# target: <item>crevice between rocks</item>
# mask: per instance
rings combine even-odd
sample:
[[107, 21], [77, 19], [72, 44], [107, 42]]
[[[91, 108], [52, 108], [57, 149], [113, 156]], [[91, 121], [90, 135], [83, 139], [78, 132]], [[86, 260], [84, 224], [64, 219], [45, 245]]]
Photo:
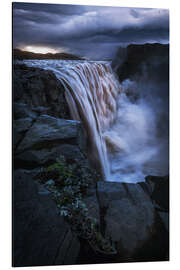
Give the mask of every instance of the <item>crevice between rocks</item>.
[[56, 261], [58, 258], [60, 252], [65, 240], [68, 233], [68, 232], [67, 230], [64, 234], [64, 236], [61, 242], [61, 238], [60, 241], [59, 246], [57, 250], [56, 254], [53, 260], [53, 265], [56, 265]]
[[126, 191], [127, 194], [127, 198], [128, 196], [133, 203], [134, 204], [136, 205], [136, 202], [133, 197], [129, 191], [127, 186], [126, 183], [122, 183], [123, 186]]
[[[22, 137], [18, 142], [16, 145], [16, 147], [14, 143], [14, 135], [15, 137], [14, 132], [14, 125], [13, 125], [12, 129], [13, 133], [12, 131], [13, 145], [14, 146], [15, 146], [14, 148], [14, 154], [16, 154], [18, 148], [21, 143], [25, 137], [28, 132], [32, 127], [37, 120], [38, 117], [34, 119], [32, 119], [32, 122], [30, 126], [26, 131], [22, 132]], [[13, 121], [14, 123], [14, 120]]]
[[106, 228], [106, 224], [105, 217], [108, 209], [108, 205], [107, 207], [102, 207], [101, 202], [100, 204], [100, 199], [97, 187], [97, 182], [96, 184], [96, 194], [97, 200], [99, 207], [100, 225], [99, 223], [99, 225], [101, 234], [105, 237]]

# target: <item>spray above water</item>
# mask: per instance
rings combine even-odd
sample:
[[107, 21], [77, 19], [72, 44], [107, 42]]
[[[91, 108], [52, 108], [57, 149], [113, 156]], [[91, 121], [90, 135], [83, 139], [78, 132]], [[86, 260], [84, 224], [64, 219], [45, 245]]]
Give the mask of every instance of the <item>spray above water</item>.
[[145, 99], [137, 95], [139, 90], [134, 82], [127, 80], [120, 84], [113, 73], [110, 63], [106, 62], [80, 61], [34, 60], [23, 61], [28, 65], [52, 70], [65, 88], [65, 95], [73, 119], [82, 121], [85, 129], [88, 149], [88, 156], [90, 161], [96, 168], [100, 170], [105, 180], [109, 181], [128, 182], [134, 182], [144, 181], [144, 177], [150, 173], [154, 173], [160, 175], [165, 174], [164, 168], [164, 164], [159, 164], [161, 154], [164, 153], [164, 146], [157, 137], [156, 115], [151, 105]]

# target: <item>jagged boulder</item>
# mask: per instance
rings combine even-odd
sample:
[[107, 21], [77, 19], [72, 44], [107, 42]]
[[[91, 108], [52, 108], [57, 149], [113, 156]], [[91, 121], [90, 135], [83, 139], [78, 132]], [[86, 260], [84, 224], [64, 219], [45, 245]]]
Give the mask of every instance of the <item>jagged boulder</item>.
[[25, 136], [18, 148], [17, 150], [18, 152], [22, 152], [25, 150], [35, 148], [39, 148], [40, 150], [42, 143], [46, 146], [49, 144], [53, 144], [53, 143], [57, 144], [57, 141], [64, 140], [76, 140], [81, 124], [79, 121], [60, 119], [46, 115], [41, 115], [32, 126], [28, 131]]
[[[54, 162], [60, 155], [62, 155], [69, 159], [83, 159], [82, 149], [83, 141], [83, 129], [81, 123], [78, 121], [61, 119], [57, 118], [47, 115], [40, 115], [35, 121], [31, 120], [31, 118], [26, 118], [15, 120], [14, 129], [16, 133], [14, 133], [14, 137], [18, 142], [15, 153], [15, 163], [16, 167], [23, 168], [30, 168], [35, 167], [42, 166], [46, 164]], [[16, 135], [21, 134], [20, 138]]]

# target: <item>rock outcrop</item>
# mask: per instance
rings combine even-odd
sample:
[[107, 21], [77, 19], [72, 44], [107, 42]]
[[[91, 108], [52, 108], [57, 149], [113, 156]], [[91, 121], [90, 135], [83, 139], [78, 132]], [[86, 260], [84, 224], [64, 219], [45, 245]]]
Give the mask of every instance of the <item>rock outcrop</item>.
[[162, 177], [156, 176], [147, 176], [146, 179], [146, 184], [148, 188], [146, 191], [148, 190], [148, 193], [152, 201], [154, 206], [160, 217], [160, 218], [164, 225], [167, 231], [169, 232], [169, 176]]
[[[15, 106], [15, 118], [13, 126], [13, 130], [14, 162], [15, 167], [22, 168], [35, 168], [35, 167], [47, 165], [54, 162], [59, 157], [57, 156], [63, 155], [67, 158], [72, 159], [83, 159], [83, 145], [85, 145], [83, 134], [83, 128], [81, 123], [77, 121], [56, 118], [48, 115], [40, 115], [34, 114], [28, 106], [28, 105], [20, 103], [16, 103]], [[17, 120], [17, 115], [19, 116]]]
[[[76, 142], [78, 136], [78, 132], [81, 127], [81, 126], [80, 122], [72, 120], [58, 119], [47, 115], [43, 115], [39, 117], [38, 117], [36, 121], [34, 122], [32, 126], [31, 127], [31, 122], [30, 124], [27, 132], [24, 138], [19, 145], [17, 149], [17, 152], [21, 152], [26, 150], [29, 149], [37, 149], [42, 148], [41, 145], [46, 144], [47, 148], [50, 145], [57, 144], [62, 141]], [[15, 128], [18, 132], [16, 124]]]
[[[13, 67], [13, 98], [14, 102], [17, 102], [27, 104], [35, 112], [41, 114], [46, 114], [54, 116], [60, 118], [71, 119], [68, 106], [65, 99], [64, 92], [64, 88], [53, 72], [48, 70], [44, 70], [39, 68], [29, 67], [23, 64], [15, 64]], [[16, 105], [13, 109], [14, 109], [14, 115], [17, 116], [21, 113], [21, 107]]]
[[[105, 230], [106, 235], [111, 237], [111, 239], [117, 243], [117, 248], [119, 256], [118, 260], [122, 261], [153, 260], [157, 256], [160, 260], [166, 257], [168, 242], [168, 235], [166, 234], [164, 225], [157, 216], [157, 212], [150, 197], [139, 184], [131, 184], [107, 182], [99, 182], [97, 186], [97, 191], [99, 199], [99, 203], [104, 212]], [[156, 251], [154, 253], [149, 247], [149, 243], [156, 247]], [[162, 242], [158, 241], [160, 236]], [[167, 243], [163, 245], [162, 243]]]
[[122, 81], [125, 79], [136, 79], [146, 75], [152, 79], [159, 82], [163, 80], [169, 80], [169, 44], [162, 44], [156, 43], [154, 44], [134, 44], [127, 46], [126, 50], [121, 48], [119, 50], [117, 53], [116, 58], [114, 59], [112, 64], [118, 76], [120, 81]]

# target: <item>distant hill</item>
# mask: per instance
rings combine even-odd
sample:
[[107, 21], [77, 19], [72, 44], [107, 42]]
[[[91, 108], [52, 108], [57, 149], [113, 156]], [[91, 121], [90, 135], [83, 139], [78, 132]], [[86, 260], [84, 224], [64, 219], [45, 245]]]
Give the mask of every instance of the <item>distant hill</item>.
[[56, 53], [54, 54], [50, 53], [44, 54], [40, 53], [36, 53], [25, 51], [18, 49], [14, 49], [13, 52], [13, 59], [17, 60], [32, 59], [39, 59], [37, 60], [46, 59], [69, 60], [83, 60], [85, 59], [68, 53]]

